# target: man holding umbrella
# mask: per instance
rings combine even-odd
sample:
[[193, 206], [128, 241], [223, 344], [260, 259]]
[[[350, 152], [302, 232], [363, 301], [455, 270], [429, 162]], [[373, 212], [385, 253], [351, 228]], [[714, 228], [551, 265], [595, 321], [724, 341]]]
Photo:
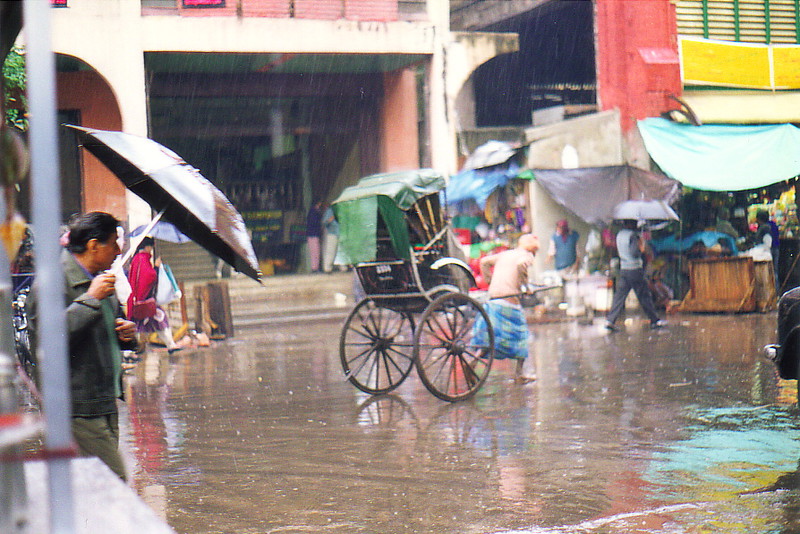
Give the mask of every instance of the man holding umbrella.
[[652, 328], [660, 328], [666, 325], [665, 321], [659, 319], [644, 273], [644, 264], [642, 256], [646, 248], [646, 239], [637, 227], [637, 221], [632, 219], [624, 219], [622, 222], [623, 228], [618, 232], [616, 240], [617, 248], [620, 261], [620, 273], [605, 327], [611, 331], [617, 331], [618, 327], [615, 323], [622, 311], [628, 294], [633, 289], [642, 309], [649, 319]]

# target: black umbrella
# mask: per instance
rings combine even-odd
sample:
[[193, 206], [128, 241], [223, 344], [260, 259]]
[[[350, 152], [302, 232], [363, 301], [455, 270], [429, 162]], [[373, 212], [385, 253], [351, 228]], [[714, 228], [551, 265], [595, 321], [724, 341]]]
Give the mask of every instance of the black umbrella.
[[242, 217], [226, 197], [197, 170], [172, 151], [148, 138], [116, 131], [104, 131], [69, 125], [64, 125], [75, 130], [83, 147], [93, 154], [121, 180], [127, 188], [147, 202], [155, 210], [163, 213], [163, 219], [171, 223], [189, 238], [239, 271], [259, 282], [258, 263]]

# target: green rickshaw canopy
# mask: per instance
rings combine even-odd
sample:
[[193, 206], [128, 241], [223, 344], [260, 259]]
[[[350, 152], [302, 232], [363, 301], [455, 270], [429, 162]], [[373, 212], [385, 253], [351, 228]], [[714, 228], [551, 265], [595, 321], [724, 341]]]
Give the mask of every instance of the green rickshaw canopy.
[[432, 194], [436, 194], [446, 186], [446, 177], [433, 169], [421, 169], [417, 170], [377, 174], [361, 178], [358, 183], [345, 189], [333, 203], [332, 207], [336, 218], [339, 223], [339, 241], [335, 264], [352, 264], [376, 260], [377, 244], [378, 212], [388, 230], [393, 247], [399, 259], [410, 259], [410, 247], [408, 227], [404, 212], [412, 207], [419, 199]]

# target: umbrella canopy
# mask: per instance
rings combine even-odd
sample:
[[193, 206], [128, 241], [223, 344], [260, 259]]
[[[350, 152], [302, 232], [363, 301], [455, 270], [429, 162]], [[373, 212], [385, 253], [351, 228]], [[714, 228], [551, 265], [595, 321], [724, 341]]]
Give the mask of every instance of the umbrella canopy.
[[258, 263], [242, 217], [226, 197], [197, 170], [172, 151], [150, 139], [122, 132], [97, 130], [69, 125], [64, 125], [75, 130], [83, 147], [93, 154], [121, 180], [127, 188], [147, 202], [154, 210], [163, 212], [163, 218], [196, 243], [226, 262], [238, 271], [259, 282]]
[[[182, 233], [173, 225], [164, 221], [158, 221], [147, 234], [151, 237], [168, 242], [182, 244], [192, 240]], [[130, 233], [130, 237], [137, 237], [145, 230], [147, 225], [140, 225]]]
[[672, 208], [664, 202], [659, 200], [627, 200], [616, 205], [613, 211], [613, 218], [620, 220], [626, 219], [631, 220], [657, 220], [661, 221], [674, 220], [679, 220], [678, 216]]
[[509, 143], [500, 141], [492, 140], [481, 145], [472, 152], [463, 165], [462, 171], [484, 168], [502, 164], [506, 162], [518, 153], [520, 148]]

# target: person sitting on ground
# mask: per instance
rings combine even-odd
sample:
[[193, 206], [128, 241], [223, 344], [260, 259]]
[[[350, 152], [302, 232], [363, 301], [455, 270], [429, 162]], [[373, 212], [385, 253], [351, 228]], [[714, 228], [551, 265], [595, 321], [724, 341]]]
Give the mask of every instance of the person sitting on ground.
[[[490, 300], [486, 303], [485, 308], [493, 328], [495, 343], [495, 359], [516, 359], [514, 379], [515, 383], [522, 384], [535, 380], [535, 376], [527, 376], [523, 374], [523, 367], [528, 355], [528, 346], [529, 332], [523, 309], [520, 302], [519, 294], [525, 291], [528, 280], [528, 269], [532, 266], [535, 254], [539, 248], [538, 238], [532, 234], [524, 234], [519, 237], [517, 247], [498, 253], [485, 256], [480, 261], [481, 273], [484, 279], [489, 281], [488, 294]], [[478, 345], [488, 343], [487, 326], [480, 317], [476, 324], [476, 335], [474, 340]]]

